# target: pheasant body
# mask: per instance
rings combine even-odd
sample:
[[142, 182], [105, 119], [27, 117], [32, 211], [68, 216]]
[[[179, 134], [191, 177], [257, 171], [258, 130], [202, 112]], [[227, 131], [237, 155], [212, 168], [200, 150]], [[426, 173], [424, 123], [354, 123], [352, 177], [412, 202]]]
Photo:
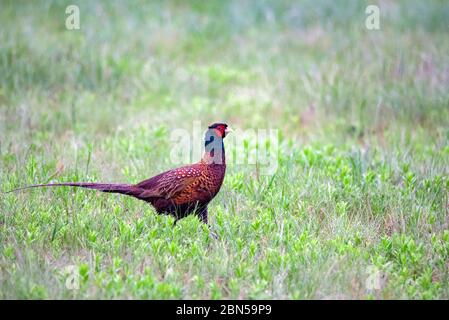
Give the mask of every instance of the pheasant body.
[[163, 173], [137, 184], [136, 187], [145, 190], [136, 197], [152, 204], [158, 213], [163, 214], [171, 214], [178, 220], [186, 216], [195, 211], [200, 215], [201, 220], [208, 217], [202, 217], [204, 211], [208, 204], [216, 195], [220, 189], [224, 179], [226, 168], [226, 164], [208, 164], [201, 162], [199, 163], [175, 169]]
[[205, 139], [205, 152], [203, 158], [198, 163], [173, 169], [162, 173], [136, 184], [115, 184], [75, 182], [34, 185], [14, 190], [13, 191], [36, 187], [68, 186], [99, 190], [108, 193], [117, 193], [131, 196], [151, 204], [159, 214], [173, 215], [175, 222], [193, 213], [197, 215], [203, 223], [208, 224], [208, 217], [207, 206], [220, 190], [225, 176], [226, 166], [223, 139], [229, 131], [225, 123], [217, 123], [210, 126]]

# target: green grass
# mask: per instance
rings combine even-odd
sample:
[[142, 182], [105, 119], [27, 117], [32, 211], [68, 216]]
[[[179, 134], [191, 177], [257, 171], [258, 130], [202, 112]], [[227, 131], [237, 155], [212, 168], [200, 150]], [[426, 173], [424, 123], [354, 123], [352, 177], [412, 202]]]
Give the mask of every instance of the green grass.
[[[195, 217], [185, 218], [173, 229], [173, 218], [156, 215], [150, 206], [130, 198], [67, 188], [39, 189], [13, 194], [0, 194], [0, 298], [122, 298], [169, 299], [178, 298], [323, 299], [332, 298], [371, 299], [449, 299], [449, 36], [449, 3], [445, 1], [376, 1], [381, 11], [381, 30], [369, 31], [364, 26], [366, 1], [228, 1], [151, 1], [103, 1], [2, 1], [0, 8], [0, 190], [49, 181], [84, 181], [137, 182], [176, 165], [170, 161], [172, 128], [191, 129], [195, 120], [204, 125], [220, 119], [239, 129], [277, 129], [279, 133], [278, 170], [274, 176], [260, 176], [258, 166], [230, 163], [222, 190], [210, 206], [210, 221], [220, 240], [210, 239], [207, 230]], [[78, 3], [81, 13], [81, 30], [65, 30], [65, 6]], [[71, 290], [66, 287], [68, 265], [79, 272], [79, 290]], [[378, 270], [381, 277], [380, 288], [373, 290], [366, 286], [371, 270]], [[227, 142], [229, 156], [234, 152], [231, 136]]]

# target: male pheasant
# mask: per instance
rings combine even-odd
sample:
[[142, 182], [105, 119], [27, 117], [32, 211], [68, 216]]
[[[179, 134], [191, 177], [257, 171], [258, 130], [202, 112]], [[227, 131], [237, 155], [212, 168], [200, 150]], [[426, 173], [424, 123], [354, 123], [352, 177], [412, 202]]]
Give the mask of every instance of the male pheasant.
[[136, 184], [116, 184], [81, 182], [73, 182], [33, 185], [11, 191], [15, 191], [37, 187], [45, 187], [68, 186], [93, 189], [109, 193], [117, 193], [131, 196], [149, 203], [154, 207], [159, 214], [173, 215], [175, 222], [193, 213], [203, 222], [208, 225], [208, 213], [207, 206], [220, 190], [224, 179], [226, 169], [225, 154], [223, 140], [231, 130], [226, 123], [214, 123], [208, 127], [205, 137], [205, 152], [202, 159], [197, 163], [170, 170]]

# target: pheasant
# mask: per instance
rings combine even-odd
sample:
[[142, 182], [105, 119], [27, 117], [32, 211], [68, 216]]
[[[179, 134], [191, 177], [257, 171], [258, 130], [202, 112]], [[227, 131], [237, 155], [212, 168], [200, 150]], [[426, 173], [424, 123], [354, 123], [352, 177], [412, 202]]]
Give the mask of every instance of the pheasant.
[[205, 151], [203, 157], [198, 163], [173, 169], [160, 174], [136, 184], [120, 184], [77, 182], [57, 183], [33, 185], [13, 190], [9, 192], [38, 187], [54, 187], [65, 186], [78, 187], [98, 190], [102, 192], [124, 194], [144, 201], [152, 205], [158, 214], [172, 215], [175, 219], [174, 226], [178, 220], [195, 213], [200, 220], [208, 226], [208, 212], [207, 207], [209, 203], [218, 193], [224, 180], [226, 168], [224, 144], [223, 140], [231, 130], [226, 123], [214, 123], [208, 127], [205, 137]]

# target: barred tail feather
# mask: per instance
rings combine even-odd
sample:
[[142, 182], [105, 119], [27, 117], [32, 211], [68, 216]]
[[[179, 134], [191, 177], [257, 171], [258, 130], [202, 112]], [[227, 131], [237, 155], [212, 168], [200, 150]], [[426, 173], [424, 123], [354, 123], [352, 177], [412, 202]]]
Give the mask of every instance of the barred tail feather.
[[60, 183], [44, 184], [32, 185], [21, 188], [16, 189], [6, 192], [7, 193], [19, 191], [28, 189], [32, 188], [43, 187], [58, 187], [65, 186], [78, 187], [97, 190], [102, 192], [123, 194], [133, 196], [137, 196], [142, 193], [142, 189], [133, 185], [127, 184], [108, 184], [104, 183], [74, 182], [69, 182], [67, 183]]

